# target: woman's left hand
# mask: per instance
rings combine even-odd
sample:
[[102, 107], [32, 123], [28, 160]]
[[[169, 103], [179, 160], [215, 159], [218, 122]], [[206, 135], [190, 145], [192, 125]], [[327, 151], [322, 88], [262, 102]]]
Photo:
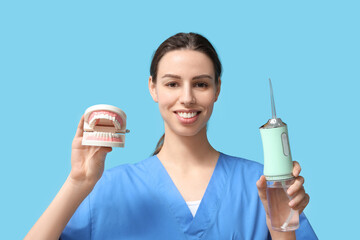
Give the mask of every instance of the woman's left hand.
[[287, 191], [287, 193], [292, 199], [289, 203], [289, 205], [292, 209], [300, 211], [299, 212], [300, 215], [308, 204], [310, 199], [310, 197], [305, 191], [304, 186], [303, 188], [304, 181], [305, 181], [303, 177], [299, 175], [301, 171], [301, 168], [298, 162], [294, 161], [293, 164], [293, 175], [295, 178], [295, 182], [291, 185]]
[[[301, 170], [301, 168], [298, 162], [294, 161], [293, 164], [293, 171], [292, 173], [295, 178], [295, 182], [291, 185], [287, 191], [288, 195], [293, 199], [289, 202], [289, 205], [292, 209], [300, 211], [299, 212], [300, 215], [308, 204], [310, 198], [309, 196], [305, 191], [304, 187], [303, 186], [304, 182], [304, 178], [303, 177], [299, 175]], [[268, 226], [270, 226], [270, 218], [267, 199], [266, 190], [267, 185], [266, 184], [266, 180], [264, 175], [262, 175], [256, 184], [258, 189], [258, 193], [266, 212], [266, 215]]]

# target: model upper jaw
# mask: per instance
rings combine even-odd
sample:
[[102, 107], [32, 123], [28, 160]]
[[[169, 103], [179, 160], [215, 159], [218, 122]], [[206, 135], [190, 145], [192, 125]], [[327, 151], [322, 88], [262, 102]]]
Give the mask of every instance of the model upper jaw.
[[92, 128], [93, 128], [98, 125], [107, 126], [113, 126], [116, 130], [120, 130], [122, 125], [123, 125], [123, 122], [120, 116], [117, 114], [113, 112], [109, 111], [95, 111], [91, 113], [89, 117], [89, 127]]

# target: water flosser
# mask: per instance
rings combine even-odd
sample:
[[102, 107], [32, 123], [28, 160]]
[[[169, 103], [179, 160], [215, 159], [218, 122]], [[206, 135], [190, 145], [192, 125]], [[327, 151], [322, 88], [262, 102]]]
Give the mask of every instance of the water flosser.
[[272, 111], [272, 118], [267, 123], [260, 127], [260, 131], [263, 144], [264, 158], [264, 173], [267, 183], [267, 196], [272, 229], [279, 231], [293, 231], [299, 227], [299, 217], [298, 212], [290, 208], [288, 204], [291, 199], [289, 195], [286, 192], [290, 185], [294, 182], [294, 178], [292, 174], [293, 165], [289, 143], [287, 125], [279, 118], [277, 118], [276, 113], [272, 86], [270, 78], [269, 80]]

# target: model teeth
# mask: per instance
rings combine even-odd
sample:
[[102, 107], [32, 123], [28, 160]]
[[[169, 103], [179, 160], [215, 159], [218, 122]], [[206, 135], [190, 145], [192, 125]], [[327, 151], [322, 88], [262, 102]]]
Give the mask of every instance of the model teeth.
[[191, 118], [195, 117], [198, 113], [199, 112], [177, 112], [178, 115], [183, 118]]
[[97, 120], [102, 119], [106, 119], [110, 120], [114, 123], [115, 129], [119, 130], [120, 128], [121, 130], [121, 125], [116, 119], [114, 116], [111, 116], [106, 114], [100, 113], [101, 114], [95, 113], [94, 117], [90, 120], [89, 125], [92, 128], [94, 128], [97, 122]]
[[99, 138], [110, 138], [108, 139], [115, 138], [121, 138], [121, 135], [120, 134], [116, 134], [108, 132], [88, 132], [88, 135], [91, 136]]

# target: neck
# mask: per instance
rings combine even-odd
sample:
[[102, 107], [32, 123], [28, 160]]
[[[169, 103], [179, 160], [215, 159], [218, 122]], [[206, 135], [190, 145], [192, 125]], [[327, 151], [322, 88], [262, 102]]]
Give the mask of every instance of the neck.
[[205, 126], [200, 132], [193, 136], [180, 136], [167, 129], [165, 125], [165, 137], [163, 146], [161, 150], [157, 155], [160, 160], [164, 163], [174, 165], [179, 168], [186, 170], [197, 166], [212, 165], [217, 161], [219, 154], [210, 144], [208, 140]]

